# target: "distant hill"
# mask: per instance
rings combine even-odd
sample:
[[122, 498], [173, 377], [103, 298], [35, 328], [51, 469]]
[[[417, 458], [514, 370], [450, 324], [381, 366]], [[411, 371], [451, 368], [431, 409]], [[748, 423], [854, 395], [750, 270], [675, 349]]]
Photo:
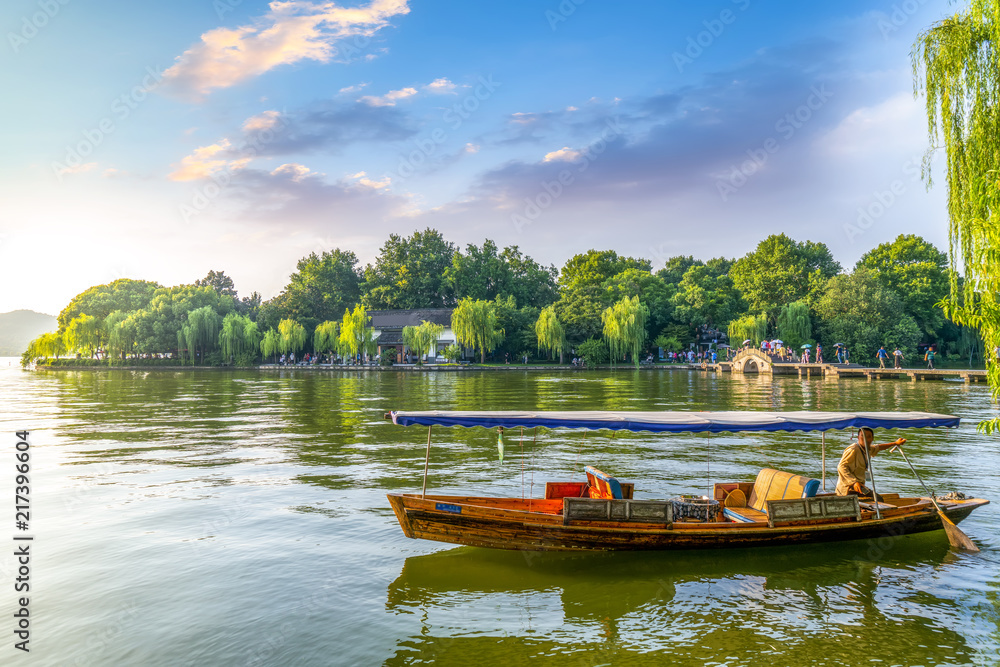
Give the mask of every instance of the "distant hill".
[[0, 314], [0, 356], [20, 356], [27, 347], [28, 343], [40, 334], [56, 330], [58, 326], [56, 317], [28, 310], [17, 310], [11, 312]]

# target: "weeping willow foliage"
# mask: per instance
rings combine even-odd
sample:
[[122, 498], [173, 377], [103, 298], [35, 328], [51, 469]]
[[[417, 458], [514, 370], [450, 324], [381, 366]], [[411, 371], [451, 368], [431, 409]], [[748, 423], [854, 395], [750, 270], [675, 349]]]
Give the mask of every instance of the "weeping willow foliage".
[[810, 340], [812, 336], [812, 323], [808, 305], [803, 301], [795, 301], [784, 306], [777, 317], [777, 329], [778, 337], [788, 346], [794, 349]]
[[538, 343], [538, 350], [546, 350], [551, 357], [558, 353], [561, 364], [566, 343], [565, 330], [555, 312], [554, 306], [550, 305], [543, 309], [540, 313], [535, 325], [535, 331]]
[[[189, 312], [185, 323], [178, 332], [178, 342], [180, 348], [187, 347], [191, 364], [196, 363], [196, 352], [200, 351], [203, 362], [207, 351], [217, 343], [222, 321], [218, 313], [210, 306], [205, 306]], [[112, 334], [109, 330], [109, 339]]]
[[603, 334], [608, 343], [611, 356], [612, 363], [619, 359], [624, 360], [626, 354], [631, 354], [634, 365], [638, 368], [639, 362], [639, 352], [646, 339], [646, 324], [649, 314], [648, 308], [638, 300], [638, 295], [630, 298], [624, 298], [602, 312]]
[[505, 334], [504, 330], [498, 327], [497, 315], [493, 301], [475, 300], [469, 296], [459, 301], [458, 305], [452, 314], [451, 324], [458, 343], [466, 347], [471, 347], [480, 351], [481, 363], [485, 363], [485, 354], [494, 349], [504, 340]]
[[93, 357], [95, 351], [99, 345], [101, 340], [100, 329], [100, 323], [97, 318], [87, 314], [82, 314], [69, 322], [63, 335], [67, 350], [82, 353], [87, 353], [88, 357]]
[[346, 308], [340, 329], [340, 335], [338, 341], [338, 350], [342, 355], [352, 357], [361, 352], [371, 355], [375, 353], [376, 349], [375, 337], [372, 328], [368, 326], [370, 318], [364, 308], [359, 303], [352, 312]]
[[280, 351], [280, 334], [275, 329], [269, 329], [264, 335], [261, 341], [260, 346], [261, 352], [264, 358], [275, 357]]
[[744, 340], [750, 340], [753, 346], [757, 346], [760, 342], [766, 338], [767, 328], [767, 318], [766, 314], [755, 315], [749, 314], [738, 319], [731, 321], [728, 328], [728, 336], [730, 343], [734, 346], [740, 346]]
[[444, 330], [444, 326], [424, 320], [419, 326], [407, 326], [403, 328], [402, 333], [403, 342], [409, 349], [417, 355], [417, 365], [422, 364], [422, 358], [426, 354], [434, 347]]
[[333, 321], [324, 321], [315, 328], [313, 339], [313, 348], [318, 353], [331, 352], [337, 348], [339, 323]]
[[[931, 186], [930, 166], [935, 149], [945, 148], [949, 223], [949, 257], [953, 269], [962, 268], [965, 274], [964, 284], [959, 285], [956, 271], [951, 271], [951, 294], [941, 304], [946, 315], [958, 324], [976, 329], [990, 351], [1000, 344], [1000, 308], [997, 297], [1000, 292], [1000, 0], [971, 0], [967, 10], [936, 23], [917, 38], [912, 53], [916, 94], [925, 93], [930, 147], [924, 158], [923, 176]], [[992, 362], [988, 368], [988, 379], [994, 399], [1000, 398], [1000, 365]], [[992, 432], [1000, 429], [1000, 417], [979, 425], [981, 431]]]
[[247, 317], [231, 311], [223, 320], [221, 331], [219, 335], [219, 346], [224, 356], [232, 362], [242, 365], [248, 365], [252, 362], [261, 339], [257, 324]]
[[297, 352], [301, 350], [305, 345], [307, 334], [304, 327], [297, 322], [291, 319], [285, 319], [279, 322], [278, 331], [280, 338], [279, 346], [282, 353]]

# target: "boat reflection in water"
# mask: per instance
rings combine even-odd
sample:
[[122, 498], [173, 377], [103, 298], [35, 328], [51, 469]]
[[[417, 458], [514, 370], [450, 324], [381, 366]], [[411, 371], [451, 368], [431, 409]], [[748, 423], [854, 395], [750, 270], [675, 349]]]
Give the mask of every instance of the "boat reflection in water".
[[948, 582], [962, 579], [963, 562], [976, 556], [954, 554], [940, 536], [922, 535], [830, 545], [823, 548], [783, 547], [760, 550], [698, 551], [666, 553], [588, 553], [514, 552], [465, 547], [407, 559], [398, 578], [389, 585], [386, 605], [389, 613], [414, 616], [414, 633], [399, 640], [387, 665], [435, 663], [474, 664], [501, 648], [507, 664], [520, 664], [527, 660], [565, 664], [665, 664], [702, 664], [710, 656], [728, 656], [730, 664], [843, 664], [883, 660], [890, 664], [951, 664], [972, 662], [975, 652], [965, 634], [988, 636], [998, 631], [996, 618], [976, 614], [962, 606], [961, 587]]

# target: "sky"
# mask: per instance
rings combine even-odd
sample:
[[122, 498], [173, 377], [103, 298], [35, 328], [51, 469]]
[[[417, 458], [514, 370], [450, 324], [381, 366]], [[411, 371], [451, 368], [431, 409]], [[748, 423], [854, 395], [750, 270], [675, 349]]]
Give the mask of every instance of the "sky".
[[573, 255], [595, 247], [651, 260], [655, 271], [672, 255], [740, 257], [771, 233], [825, 243], [847, 270], [868, 250], [901, 234], [917, 233], [944, 250], [947, 246], [945, 191], [940, 183], [928, 192], [919, 165], [929, 145], [923, 99], [914, 97], [910, 50], [918, 33], [961, 7], [941, 0], [769, 4], [758, 0], [611, 2], [599, 0], [506, 0], [502, 3], [384, 0], [338, 3], [316, 1], [176, 0], [166, 3], [101, 0], [6, 0], [0, 10], [0, 133], [0, 312], [23, 308], [54, 314], [86, 288], [123, 277], [169, 285], [190, 283], [216, 269], [227, 272], [241, 295], [279, 293], [302, 256], [336, 248], [355, 251], [362, 265], [373, 261], [388, 236], [434, 227], [460, 247], [490, 239], [558, 267]]

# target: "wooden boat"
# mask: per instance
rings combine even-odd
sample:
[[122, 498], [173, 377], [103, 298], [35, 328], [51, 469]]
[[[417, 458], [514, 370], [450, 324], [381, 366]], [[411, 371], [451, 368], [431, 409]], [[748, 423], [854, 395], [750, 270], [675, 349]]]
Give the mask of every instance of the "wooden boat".
[[[718, 483], [713, 486], [714, 497], [634, 500], [633, 486], [588, 466], [586, 480], [547, 483], [543, 498], [502, 498], [426, 494], [432, 426], [604, 429], [662, 433], [776, 431], [819, 431], [824, 433], [823, 461], [825, 478], [825, 431], [832, 429], [957, 427], [958, 417], [928, 413], [703, 412], [546, 412], [396, 411], [387, 415], [396, 425], [428, 425], [423, 488], [421, 494], [387, 494], [405, 536], [463, 545], [520, 550], [660, 550], [756, 547], [882, 538], [942, 529], [942, 524], [931, 499], [883, 493], [880, 502], [817, 492], [820, 481], [777, 470], [763, 469], [753, 482]], [[976, 498], [938, 498], [942, 511], [956, 524], [990, 501]]]

